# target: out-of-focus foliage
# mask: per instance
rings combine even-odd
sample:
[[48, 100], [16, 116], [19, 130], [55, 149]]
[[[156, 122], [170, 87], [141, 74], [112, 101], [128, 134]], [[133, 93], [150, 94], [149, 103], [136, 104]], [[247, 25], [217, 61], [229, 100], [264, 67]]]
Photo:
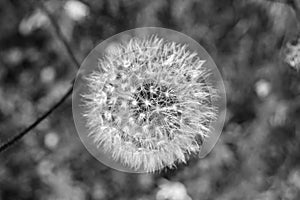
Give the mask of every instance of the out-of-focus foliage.
[[[19, 143], [0, 155], [0, 200], [31, 199], [57, 199], [150, 200], [167, 198], [171, 199], [170, 194], [177, 195], [174, 199], [181, 197], [200, 200], [211, 199], [220, 200], [243, 199], [272, 200], [281, 199], [300, 200], [300, 78], [299, 73], [284, 63], [280, 53], [290, 34], [298, 31], [294, 10], [286, 5], [270, 2], [247, 0], [103, 0], [96, 1], [88, 0], [77, 1], [50, 0], [44, 3], [56, 20], [78, 59], [82, 60], [93, 47], [105, 39], [124, 30], [144, 26], [160, 26], [180, 31], [192, 37], [205, 47], [215, 60], [223, 76], [227, 92], [228, 110], [225, 127], [219, 141], [214, 149], [206, 158], [199, 160], [193, 159], [185, 166], [179, 166], [177, 170], [166, 171], [161, 174], [127, 174], [113, 170], [101, 164], [86, 151], [78, 137], [73, 124], [70, 99], [52, 115], [29, 134]], [[0, 143], [4, 142], [10, 137], [29, 124], [61, 97], [69, 85], [69, 81], [75, 76], [76, 70], [56, 35], [47, 16], [33, 1], [9, 0], [0, 0]]]

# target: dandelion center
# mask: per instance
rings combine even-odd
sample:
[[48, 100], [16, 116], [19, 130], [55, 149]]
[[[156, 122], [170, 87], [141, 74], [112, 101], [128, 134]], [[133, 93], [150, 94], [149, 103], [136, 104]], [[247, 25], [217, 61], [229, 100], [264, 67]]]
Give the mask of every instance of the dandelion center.
[[[164, 117], [163, 114], [166, 110], [169, 110], [169, 113], [174, 112], [179, 116], [180, 112], [175, 110], [177, 109], [176, 103], [178, 103], [178, 100], [174, 93], [174, 91], [166, 86], [157, 84], [158, 83], [149, 82], [151, 83], [145, 83], [137, 89], [137, 92], [133, 94], [136, 104], [136, 105], [132, 107], [133, 109], [134, 115], [137, 120], [138, 120], [139, 114], [144, 113], [145, 117], [143, 119], [143, 123], [153, 123], [153, 121], [154, 120], [158, 121], [156, 116], [155, 118], [154, 115], [160, 115], [160, 119], [162, 117]], [[154, 122], [155, 123], [157, 124], [159, 122]]]

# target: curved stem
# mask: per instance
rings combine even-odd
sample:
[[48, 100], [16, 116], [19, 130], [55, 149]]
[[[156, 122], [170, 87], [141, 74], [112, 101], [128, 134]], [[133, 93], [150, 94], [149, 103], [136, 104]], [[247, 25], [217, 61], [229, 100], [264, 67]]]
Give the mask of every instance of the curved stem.
[[5, 143], [0, 146], [0, 153], [4, 152], [7, 149], [11, 146], [13, 145], [28, 133], [34, 128], [41, 122], [46, 118], [56, 109], [72, 94], [73, 86], [73, 84], [67, 91], [63, 97], [46, 112], [32, 123], [32, 124], [22, 131], [10, 139]]
[[[46, 111], [43, 115], [38, 118], [30, 125], [22, 131], [17, 134], [11, 138], [6, 142], [0, 145], [0, 153], [4, 152], [4, 151], [24, 137], [27, 134], [41, 122], [46, 118], [55, 110], [61, 105], [64, 103], [67, 98], [71, 95], [73, 90], [73, 86], [75, 79], [73, 79], [71, 83], [72, 84], [65, 94], [61, 97], [61, 99]], [[46, 13], [55, 31], [56, 35], [57, 38], [61, 41], [65, 48], [68, 54], [68, 55], [77, 68], [80, 68], [80, 64], [77, 60], [71, 48], [62, 33], [55, 19], [52, 15], [47, 9], [44, 5], [43, 2], [37, 2], [40, 9]]]

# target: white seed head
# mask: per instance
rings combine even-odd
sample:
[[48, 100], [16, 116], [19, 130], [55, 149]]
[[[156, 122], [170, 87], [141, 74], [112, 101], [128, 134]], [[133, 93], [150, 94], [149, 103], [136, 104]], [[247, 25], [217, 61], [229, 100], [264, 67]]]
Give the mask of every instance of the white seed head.
[[114, 159], [131, 168], [137, 170], [142, 169], [148, 172], [152, 172], [167, 167], [173, 168], [176, 163], [186, 163], [189, 154], [199, 153], [203, 140], [210, 135], [210, 123], [216, 119], [217, 111], [212, 102], [212, 98], [216, 98], [216, 91], [206, 80], [210, 73], [202, 64], [206, 61], [201, 59], [197, 53], [190, 51], [186, 45], [167, 41], [156, 36], [152, 36], [148, 38], [132, 38], [128, 43], [114, 44], [114, 52], [118, 52], [118, 54], [108, 51], [104, 58], [99, 59], [98, 69], [86, 77], [88, 91], [81, 95], [84, 99], [85, 117], [87, 126], [91, 132], [90, 136], [97, 146], [102, 145], [105, 151], [111, 154]]

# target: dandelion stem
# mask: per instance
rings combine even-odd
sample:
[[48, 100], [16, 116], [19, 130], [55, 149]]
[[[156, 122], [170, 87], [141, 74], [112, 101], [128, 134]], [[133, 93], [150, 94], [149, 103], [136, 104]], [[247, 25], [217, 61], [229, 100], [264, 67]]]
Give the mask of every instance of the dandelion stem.
[[67, 91], [63, 97], [46, 112], [40, 117], [33, 122], [32, 124], [16, 135], [0, 146], [0, 153], [4, 152], [7, 149], [21, 139], [27, 134], [41, 122], [46, 118], [65, 101], [72, 93], [73, 88], [73, 84]]
[[[8, 148], [13, 145], [21, 139], [51, 114], [55, 110], [61, 105], [64, 103], [67, 98], [71, 95], [73, 90], [73, 86], [75, 79], [71, 80], [71, 85], [64, 95], [62, 96], [60, 100], [47, 110], [43, 115], [38, 118], [30, 125], [22, 131], [17, 134], [11, 138], [6, 142], [0, 145], [0, 153], [4, 152]], [[42, 11], [46, 13], [50, 20], [51, 24], [55, 30], [56, 34], [56, 37], [61, 41], [65, 48], [68, 54], [68, 55], [77, 68], [80, 68], [80, 64], [76, 58], [70, 46], [64, 37], [55, 19], [49, 11], [47, 10], [42, 1], [41, 2], [37, 1], [38, 5]]]

